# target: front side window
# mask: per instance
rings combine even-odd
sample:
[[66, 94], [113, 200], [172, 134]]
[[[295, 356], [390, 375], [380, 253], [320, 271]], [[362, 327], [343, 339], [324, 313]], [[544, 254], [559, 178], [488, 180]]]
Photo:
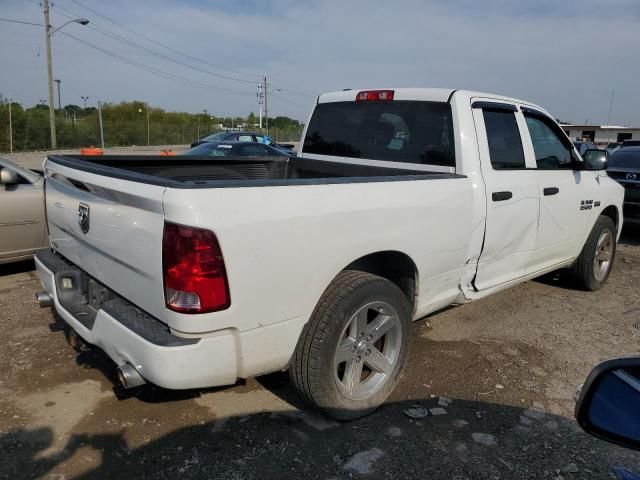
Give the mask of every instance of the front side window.
[[401, 101], [391, 101], [339, 102], [321, 103], [317, 105], [310, 120], [303, 146], [304, 153], [409, 163], [413, 163], [455, 167], [455, 153], [451, 107], [447, 102]]
[[244, 142], [252, 142], [253, 140], [252, 136], [250, 135], [239, 135], [237, 139], [237, 141]]
[[544, 169], [569, 169], [573, 168], [572, 156], [570, 151], [565, 145], [560, 138], [543, 119], [525, 114], [525, 118], [532, 142], [536, 160], [537, 168]]
[[526, 167], [524, 153], [520, 134], [514, 112], [505, 110], [483, 110], [483, 114], [488, 142], [491, 165], [495, 169], [522, 169]]

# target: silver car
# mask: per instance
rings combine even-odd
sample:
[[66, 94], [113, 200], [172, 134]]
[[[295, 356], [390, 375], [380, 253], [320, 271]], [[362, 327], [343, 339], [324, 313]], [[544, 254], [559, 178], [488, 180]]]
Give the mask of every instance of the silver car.
[[0, 264], [29, 259], [35, 251], [48, 246], [48, 242], [44, 209], [44, 177], [37, 172], [26, 169], [0, 156]]

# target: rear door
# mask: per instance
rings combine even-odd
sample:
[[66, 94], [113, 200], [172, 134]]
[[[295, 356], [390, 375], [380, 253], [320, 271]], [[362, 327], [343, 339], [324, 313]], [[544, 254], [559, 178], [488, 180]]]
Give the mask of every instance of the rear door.
[[487, 212], [484, 243], [477, 269], [474, 285], [479, 290], [485, 290], [508, 282], [523, 276], [530, 262], [535, 245], [539, 213], [538, 183], [535, 169], [528, 163], [524, 153], [522, 131], [525, 127], [522, 115], [514, 104], [500, 102], [489, 99], [475, 99], [472, 104], [473, 115], [477, 133], [482, 175], [486, 194]]
[[[46, 160], [46, 204], [51, 244], [53, 248], [90, 275], [155, 317], [161, 319], [166, 317], [163, 288], [162, 259], [162, 245], [164, 218], [162, 203], [164, 187], [109, 177], [76, 169]], [[87, 217], [87, 221], [81, 221], [83, 217]]]

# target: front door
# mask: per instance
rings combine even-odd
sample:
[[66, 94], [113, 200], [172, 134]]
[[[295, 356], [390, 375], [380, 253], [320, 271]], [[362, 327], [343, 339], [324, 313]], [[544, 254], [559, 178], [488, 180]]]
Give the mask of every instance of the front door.
[[45, 223], [42, 190], [31, 183], [19, 174], [19, 183], [12, 185], [0, 185], [0, 244], [0, 259], [12, 258], [32, 253], [35, 249], [42, 248], [45, 235]]
[[521, 131], [525, 127], [522, 115], [514, 105], [487, 100], [475, 100], [472, 105], [478, 140], [482, 175], [484, 180], [487, 206], [487, 216], [485, 226], [485, 237], [474, 283], [475, 288], [480, 291], [499, 286], [523, 276], [531, 260], [536, 241], [539, 213], [539, 200], [537, 172], [528, 165], [524, 152]]
[[542, 113], [531, 109], [523, 108], [524, 117], [527, 127], [527, 142], [532, 148], [525, 148], [528, 154], [535, 157], [540, 203], [540, 218], [535, 249], [528, 271], [535, 272], [557, 265], [577, 256], [580, 252], [584, 241], [593, 203], [599, 199], [590, 197], [588, 192], [597, 191], [595, 172], [574, 170], [575, 163], [572, 156], [573, 147], [570, 141], [553, 120]]

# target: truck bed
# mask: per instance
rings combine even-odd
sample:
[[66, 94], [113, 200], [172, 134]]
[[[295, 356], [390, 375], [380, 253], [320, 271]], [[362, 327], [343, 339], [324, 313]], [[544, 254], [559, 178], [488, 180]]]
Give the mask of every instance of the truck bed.
[[389, 181], [400, 181], [451, 178], [461, 177], [460, 175], [411, 169], [408, 164], [399, 164], [405, 168], [395, 168], [291, 157], [222, 157], [172, 156], [140, 156], [110, 155], [95, 157], [76, 155], [50, 155], [48, 161], [79, 170], [125, 180], [174, 188], [203, 188], [275, 186], [317, 184], [355, 183]]

